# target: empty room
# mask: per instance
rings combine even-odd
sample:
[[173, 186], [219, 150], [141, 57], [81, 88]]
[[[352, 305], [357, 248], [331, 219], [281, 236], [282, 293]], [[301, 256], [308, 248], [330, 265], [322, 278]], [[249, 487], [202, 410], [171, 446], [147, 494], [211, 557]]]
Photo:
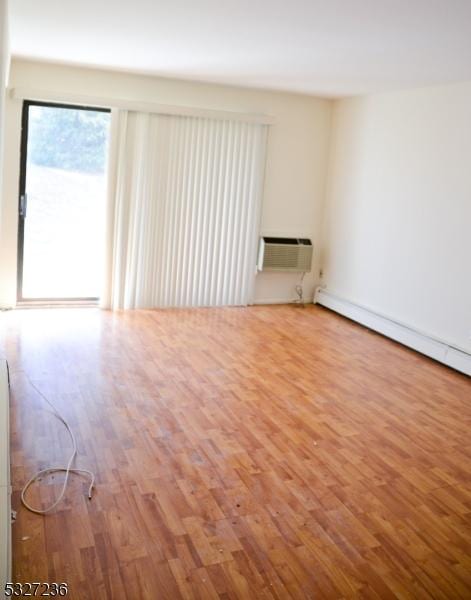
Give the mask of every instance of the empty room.
[[471, 599], [471, 2], [467, 0], [294, 0], [224, 1], [0, 0], [0, 597], [66, 597], [72, 600]]

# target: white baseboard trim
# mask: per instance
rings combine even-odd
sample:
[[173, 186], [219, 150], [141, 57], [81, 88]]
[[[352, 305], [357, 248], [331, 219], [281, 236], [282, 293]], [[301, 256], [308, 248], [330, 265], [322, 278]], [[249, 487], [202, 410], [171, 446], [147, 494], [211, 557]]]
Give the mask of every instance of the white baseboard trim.
[[[264, 299], [264, 298], [254, 300], [253, 305], [265, 305], [288, 304], [294, 304], [296, 300], [292, 297], [287, 298], [283, 298], [279, 299], [268, 298]], [[315, 299], [311, 296], [304, 298], [304, 304], [311, 304]]]
[[351, 302], [334, 294], [323, 288], [318, 288], [315, 293], [314, 302], [330, 309], [390, 338], [465, 374], [471, 376], [471, 354], [444, 341], [435, 338], [423, 332], [418, 331], [404, 324], [400, 323], [360, 305]]

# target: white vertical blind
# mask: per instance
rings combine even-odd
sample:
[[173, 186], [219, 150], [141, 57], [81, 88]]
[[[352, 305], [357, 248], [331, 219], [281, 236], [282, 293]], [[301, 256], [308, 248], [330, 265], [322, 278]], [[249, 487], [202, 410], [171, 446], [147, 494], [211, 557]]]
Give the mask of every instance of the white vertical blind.
[[115, 133], [117, 154], [110, 200], [110, 234], [107, 289], [102, 304], [114, 308], [141, 308], [175, 306], [200, 306], [245, 305], [252, 299], [255, 271], [256, 253], [266, 142], [266, 125], [237, 121], [119, 111]]

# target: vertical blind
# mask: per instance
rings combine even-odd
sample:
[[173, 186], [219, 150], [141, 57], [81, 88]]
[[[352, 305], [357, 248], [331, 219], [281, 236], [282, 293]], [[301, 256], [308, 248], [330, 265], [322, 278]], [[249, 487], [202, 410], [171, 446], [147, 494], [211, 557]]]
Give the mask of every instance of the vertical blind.
[[200, 306], [245, 305], [250, 302], [253, 292], [258, 231], [266, 145], [266, 125], [239, 121], [221, 120], [199, 117], [166, 115], [118, 111], [115, 127], [115, 164], [111, 171], [115, 182], [110, 188], [108, 275], [103, 305], [112, 308], [141, 308], [175, 306]]

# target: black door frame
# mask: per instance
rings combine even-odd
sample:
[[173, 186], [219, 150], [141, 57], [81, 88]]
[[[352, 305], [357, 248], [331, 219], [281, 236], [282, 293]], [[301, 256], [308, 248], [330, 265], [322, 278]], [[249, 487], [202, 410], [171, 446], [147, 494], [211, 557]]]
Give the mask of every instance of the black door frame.
[[24, 303], [32, 303], [45, 302], [49, 303], [80, 302], [96, 302], [100, 299], [96, 297], [64, 298], [24, 298], [22, 294], [23, 280], [23, 270], [24, 250], [25, 216], [22, 210], [23, 203], [22, 198], [26, 196], [27, 161], [28, 141], [29, 111], [30, 106], [40, 106], [47, 107], [110, 113], [111, 109], [108, 108], [40, 101], [28, 100], [24, 100], [22, 109], [21, 132], [20, 159], [19, 191], [18, 206], [18, 235], [17, 258], [17, 302]]

